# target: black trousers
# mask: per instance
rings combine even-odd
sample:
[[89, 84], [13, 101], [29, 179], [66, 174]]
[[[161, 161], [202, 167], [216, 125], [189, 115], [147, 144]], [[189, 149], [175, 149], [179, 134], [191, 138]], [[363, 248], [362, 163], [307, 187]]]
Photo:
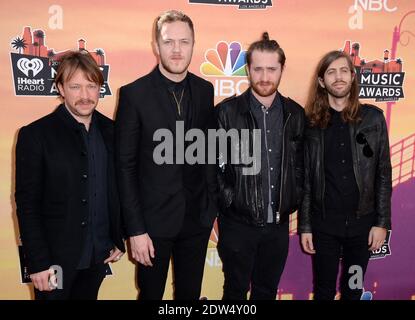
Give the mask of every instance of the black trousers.
[[274, 224], [269, 224], [264, 227], [256, 227], [243, 224], [232, 220], [223, 216], [219, 216], [219, 232], [218, 251], [223, 264], [224, 280], [224, 289], [223, 300], [246, 300], [249, 288], [251, 289], [250, 300], [275, 300], [281, 275], [284, 269], [288, 253], [289, 237], [289, 224], [286, 222], [280, 225]]
[[348, 236], [340, 237], [321, 232], [313, 231], [313, 242], [316, 252], [313, 258], [314, 280], [314, 300], [334, 300], [336, 293], [336, 287], [339, 270], [339, 264], [341, 256], [342, 258], [342, 269], [340, 277], [340, 291], [342, 300], [360, 300], [363, 290], [360, 288], [356, 288], [356, 280], [359, 275], [356, 268], [360, 269], [362, 278], [360, 283], [363, 283], [363, 278], [366, 271], [370, 256], [368, 241], [368, 232], [357, 236]]
[[152, 238], [153, 244], [155, 251], [155, 258], [151, 259], [153, 266], [149, 267], [137, 263], [137, 284], [140, 290], [139, 296], [139, 300], [161, 300], [164, 294], [170, 261], [172, 257], [173, 275], [173, 298], [176, 300], [198, 300], [200, 297], [207, 247], [211, 230], [210, 228], [202, 228], [194, 221], [190, 217], [186, 216], [181, 230], [175, 238]]
[[63, 269], [63, 278], [62, 289], [56, 289], [51, 292], [35, 290], [35, 300], [97, 300], [98, 292], [105, 275], [107, 266], [102, 263], [100, 264], [93, 264], [89, 269], [66, 271], [68, 270]]

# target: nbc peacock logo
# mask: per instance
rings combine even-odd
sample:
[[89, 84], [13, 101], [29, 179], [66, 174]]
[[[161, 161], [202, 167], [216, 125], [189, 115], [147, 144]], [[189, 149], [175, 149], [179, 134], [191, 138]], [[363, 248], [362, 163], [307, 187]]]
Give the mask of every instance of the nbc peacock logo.
[[242, 50], [241, 44], [235, 41], [229, 44], [225, 41], [221, 41], [216, 44], [216, 49], [208, 49], [205, 53], [205, 62], [203, 62], [200, 68], [201, 73], [206, 76], [225, 77], [246, 77], [246, 71], [245, 67], [246, 63], [246, 51]]
[[217, 43], [216, 48], [208, 49], [205, 53], [205, 60], [200, 67], [200, 73], [210, 79], [206, 79], [214, 83], [215, 93], [215, 97], [224, 98], [235, 95], [239, 95], [249, 87], [249, 82], [247, 78], [246, 67], [246, 50], [243, 50], [241, 44], [236, 41], [229, 43], [222, 40]]

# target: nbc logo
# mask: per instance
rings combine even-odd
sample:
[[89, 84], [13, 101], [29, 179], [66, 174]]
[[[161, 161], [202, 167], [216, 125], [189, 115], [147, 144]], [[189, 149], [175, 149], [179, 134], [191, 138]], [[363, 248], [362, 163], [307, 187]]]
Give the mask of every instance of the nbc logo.
[[245, 63], [246, 65], [246, 51], [242, 51], [240, 42], [233, 42], [229, 44], [224, 41], [220, 41], [216, 46], [216, 49], [208, 49], [205, 53], [205, 62], [201, 65], [200, 69], [202, 74], [206, 76], [246, 76]]
[[[241, 43], [234, 41], [229, 44], [225, 41], [219, 41], [214, 49], [212, 48], [205, 51], [205, 61], [201, 64], [200, 69], [201, 74], [208, 77], [217, 77], [212, 81], [215, 86], [215, 97], [228, 97], [236, 94], [240, 94], [250, 85], [247, 79], [246, 66], [246, 51], [242, 50]], [[223, 78], [228, 77], [228, 80]]]

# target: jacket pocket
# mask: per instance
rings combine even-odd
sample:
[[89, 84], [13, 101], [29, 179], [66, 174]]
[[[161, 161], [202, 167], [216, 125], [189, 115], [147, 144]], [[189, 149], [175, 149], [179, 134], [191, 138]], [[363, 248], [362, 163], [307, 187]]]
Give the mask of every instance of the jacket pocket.
[[376, 125], [373, 125], [359, 129], [358, 132], [358, 133], [362, 133], [366, 135], [370, 134], [375, 133], [378, 131], [378, 125], [374, 124]]

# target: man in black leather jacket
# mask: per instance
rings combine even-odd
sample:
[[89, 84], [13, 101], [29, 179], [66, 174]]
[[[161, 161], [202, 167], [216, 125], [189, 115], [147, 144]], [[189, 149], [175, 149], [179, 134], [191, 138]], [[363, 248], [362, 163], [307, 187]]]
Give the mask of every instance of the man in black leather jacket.
[[[284, 268], [288, 252], [289, 234], [289, 215], [295, 211], [300, 203], [301, 189], [303, 182], [303, 146], [304, 110], [294, 101], [281, 95], [277, 90], [285, 64], [285, 54], [276, 41], [269, 39], [268, 33], [264, 33], [261, 40], [253, 43], [247, 51], [247, 68], [249, 72], [250, 88], [241, 95], [229, 98], [220, 103], [217, 108], [218, 116], [218, 127], [226, 131], [237, 130], [242, 138], [238, 143], [227, 142], [226, 161], [223, 153], [219, 153], [219, 170], [218, 177], [220, 189], [221, 207], [219, 218], [219, 233], [218, 250], [222, 260], [225, 281], [223, 299], [246, 299], [249, 286], [251, 290], [250, 299], [275, 299], [280, 278]], [[238, 164], [228, 160], [232, 150], [243, 154], [245, 145], [249, 145], [249, 152], [255, 154], [257, 162], [261, 167], [256, 172], [245, 174], [246, 164]], [[250, 132], [251, 141], [244, 141], [243, 130]], [[260, 137], [259, 145], [254, 143], [255, 131]]]
[[298, 229], [304, 251], [313, 255], [314, 278], [314, 300], [334, 300], [336, 293], [336, 285], [339, 261], [342, 256], [343, 266], [340, 290], [342, 299], [359, 300], [362, 293], [363, 277], [367, 267], [371, 251], [381, 247], [391, 226], [391, 167], [388, 134], [382, 110], [372, 105], [361, 104], [358, 99], [358, 89], [354, 66], [348, 54], [338, 51], [331, 51], [323, 57], [317, 67], [306, 108], [307, 123], [305, 131], [305, 167], [303, 203], [299, 211], [299, 224]]

